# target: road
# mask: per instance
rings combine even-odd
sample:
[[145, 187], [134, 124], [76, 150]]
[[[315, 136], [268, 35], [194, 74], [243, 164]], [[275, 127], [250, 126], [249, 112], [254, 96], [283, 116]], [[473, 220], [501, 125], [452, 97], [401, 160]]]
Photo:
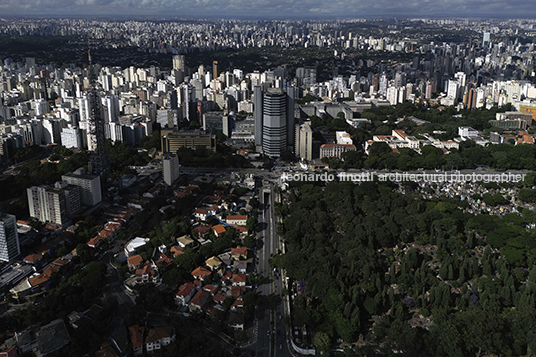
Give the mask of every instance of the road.
[[124, 288], [122, 279], [117, 267], [116, 267], [111, 263], [111, 259], [113, 255], [113, 251], [107, 251], [99, 260], [107, 265], [107, 270], [108, 280], [104, 292], [104, 296], [111, 296], [115, 298], [120, 305], [124, 305], [126, 307], [132, 307], [135, 305], [135, 301], [134, 297], [127, 293], [126, 289]]
[[[266, 303], [264, 308], [257, 313], [258, 323], [258, 334], [255, 346], [255, 351], [257, 356], [290, 356], [287, 348], [286, 337], [286, 327], [283, 322], [284, 314], [281, 296], [281, 289], [282, 285], [280, 272], [272, 270], [269, 263], [269, 259], [280, 249], [280, 245], [279, 238], [276, 231], [277, 222], [274, 213], [274, 192], [271, 182], [269, 185], [261, 187], [259, 196], [262, 209], [262, 212], [259, 220], [262, 228], [258, 234], [259, 243], [261, 243], [260, 248], [257, 252], [259, 259], [257, 270], [259, 274], [265, 277], [264, 283], [259, 286], [258, 293]], [[270, 302], [275, 299], [269, 299], [270, 293], [277, 297], [275, 306], [270, 306]]]

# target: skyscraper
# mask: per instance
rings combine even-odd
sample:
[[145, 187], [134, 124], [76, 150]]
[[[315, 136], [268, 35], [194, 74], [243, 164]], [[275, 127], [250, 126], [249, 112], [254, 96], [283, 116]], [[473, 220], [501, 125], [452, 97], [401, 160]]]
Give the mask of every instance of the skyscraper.
[[20, 254], [20, 244], [19, 242], [15, 216], [0, 212], [0, 261], [9, 262]]
[[278, 89], [271, 88], [263, 95], [263, 108], [262, 115], [263, 119], [262, 134], [262, 149], [265, 154], [269, 156], [280, 156], [283, 151], [285, 151], [287, 142], [287, 119], [286, 96], [284, 92]]
[[213, 79], [217, 79], [219, 75], [218, 72], [218, 61], [213, 61]]
[[482, 46], [484, 47], [488, 47], [490, 43], [490, 33], [488, 32], [484, 32], [483, 35], [483, 41]]
[[288, 150], [292, 151], [294, 148], [294, 102], [296, 90], [295, 87], [288, 87], [286, 92], [277, 88], [271, 88], [265, 91], [259, 85], [254, 88], [254, 99], [255, 139], [256, 150], [261, 151], [267, 155], [272, 156], [280, 156], [283, 151]]
[[173, 69], [178, 70], [184, 71], [185, 69], [185, 59], [184, 55], [174, 55], [173, 58]]

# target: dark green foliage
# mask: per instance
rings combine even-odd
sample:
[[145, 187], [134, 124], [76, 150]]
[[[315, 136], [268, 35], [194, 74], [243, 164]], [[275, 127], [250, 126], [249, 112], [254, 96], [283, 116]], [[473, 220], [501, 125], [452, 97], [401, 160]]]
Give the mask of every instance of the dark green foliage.
[[[414, 193], [397, 194], [388, 183], [367, 183], [357, 186], [346, 183], [329, 183], [324, 186], [308, 184], [291, 190], [288, 197], [291, 203], [283, 217], [283, 230], [288, 252], [271, 260], [274, 265], [286, 268], [289, 276], [306, 284], [306, 292], [293, 300], [293, 317], [295, 325], [308, 324], [318, 336], [316, 343], [320, 346], [337, 338], [354, 342], [359, 334], [365, 334], [372, 341], [385, 344], [385, 352], [396, 350], [407, 356], [524, 355], [534, 350], [534, 334], [527, 335], [527, 328], [519, 324], [518, 309], [535, 309], [535, 269], [528, 269], [535, 260], [536, 245], [533, 233], [524, 229], [535, 218], [529, 211], [521, 217], [516, 215], [494, 216], [465, 214], [453, 202], [437, 200], [425, 201]], [[435, 322], [429, 329], [411, 328], [410, 323], [416, 311]], [[503, 197], [485, 196], [491, 203], [500, 201]], [[371, 317], [376, 323], [372, 330]], [[408, 243], [418, 244], [411, 248]]]

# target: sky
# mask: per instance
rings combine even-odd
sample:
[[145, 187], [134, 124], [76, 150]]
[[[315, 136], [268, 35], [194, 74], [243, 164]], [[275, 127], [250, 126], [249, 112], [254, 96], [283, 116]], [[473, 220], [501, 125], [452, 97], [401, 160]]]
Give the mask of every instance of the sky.
[[374, 17], [489, 17], [512, 18], [536, 18], [536, 5], [533, 0], [397, 0], [199, 0], [0, 0], [0, 16], [37, 16], [41, 17], [62, 16], [105, 16], [128, 17], [151, 16], [190, 18], [268, 19], [295, 18]]

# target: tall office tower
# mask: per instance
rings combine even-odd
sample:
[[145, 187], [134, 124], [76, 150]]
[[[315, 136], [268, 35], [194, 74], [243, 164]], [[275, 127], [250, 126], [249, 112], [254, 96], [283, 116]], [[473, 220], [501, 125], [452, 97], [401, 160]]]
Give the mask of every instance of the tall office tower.
[[174, 55], [172, 59], [173, 61], [173, 69], [177, 70], [181, 70], [184, 71], [185, 69], [185, 59], [184, 55]]
[[97, 175], [87, 174], [85, 169], [79, 168], [73, 172], [62, 175], [62, 180], [63, 180], [74, 186], [78, 186], [80, 189], [80, 201], [82, 205], [89, 206], [93, 206], [102, 201], [102, 194], [100, 177]]
[[205, 72], [204, 67], [205, 66], [201, 64], [198, 68], [198, 72], [199, 78], [201, 81], [204, 81]]
[[256, 151], [259, 152], [262, 150], [262, 125], [263, 121], [262, 112], [263, 94], [262, 87], [258, 86], [254, 86], [253, 102], [254, 106], [255, 136], [254, 134], [255, 139], [255, 143]]
[[108, 95], [110, 96], [106, 96], [104, 100], [105, 102], [107, 117], [107, 121], [110, 122], [116, 122], [119, 118], [119, 111], [120, 113], [119, 104], [119, 100], [117, 96], [113, 95]]
[[483, 39], [482, 46], [485, 47], [489, 47], [490, 41], [490, 33], [488, 32], [484, 32], [483, 35]]
[[312, 152], [313, 132], [309, 121], [301, 125], [296, 125], [295, 146], [295, 154], [302, 159], [307, 160], [312, 160]]
[[170, 186], [176, 181], [179, 176], [179, 161], [177, 155], [166, 154], [163, 158], [163, 171], [164, 181]]
[[9, 262], [20, 254], [20, 246], [17, 229], [15, 216], [0, 212], [0, 261]]
[[212, 78], [213, 80], [218, 78], [219, 74], [218, 71], [218, 63], [217, 61], [213, 61], [213, 78]]
[[69, 220], [70, 216], [76, 213], [80, 210], [80, 189], [75, 186], [70, 186], [66, 181], [60, 181], [55, 184], [54, 188], [47, 186], [34, 186], [27, 189], [28, 203], [31, 217], [35, 218], [41, 222], [50, 222], [62, 225], [66, 224]]
[[262, 116], [263, 123], [262, 128], [262, 149], [265, 154], [269, 156], [276, 157], [280, 156], [283, 151], [285, 151], [287, 144], [287, 101], [285, 93], [279, 89], [269, 88], [263, 97]]
[[294, 104], [296, 93], [296, 87], [288, 87], [286, 93], [280, 89], [276, 88], [270, 88], [265, 92], [259, 85], [254, 88], [254, 98], [255, 142], [256, 150], [261, 151], [270, 156], [279, 156], [283, 151], [288, 150], [292, 151], [294, 148]]

